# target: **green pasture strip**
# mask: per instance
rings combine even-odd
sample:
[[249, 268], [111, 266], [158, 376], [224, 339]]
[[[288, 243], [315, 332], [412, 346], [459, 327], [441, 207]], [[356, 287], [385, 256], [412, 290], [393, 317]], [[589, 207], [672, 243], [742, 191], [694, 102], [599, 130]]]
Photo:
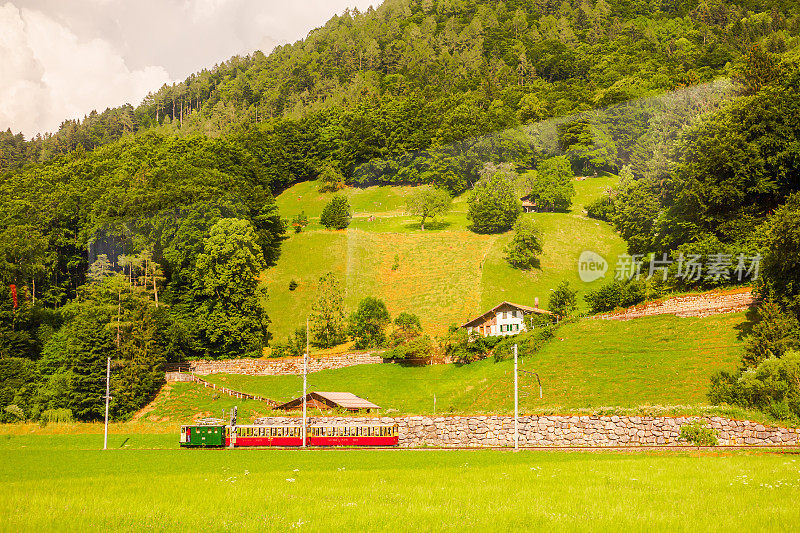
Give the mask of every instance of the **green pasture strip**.
[[520, 453], [491, 451], [317, 450], [151, 450], [97, 451], [1, 450], [0, 531], [139, 531], [143, 530], [350, 531], [522, 531], [535, 530], [584, 531], [788, 531], [800, 517], [800, 470], [797, 455], [759, 452], [582, 453], [526, 451]]
[[[521, 359], [521, 370], [538, 373], [543, 386], [543, 398], [539, 399], [538, 383], [532, 374], [521, 373], [521, 410], [528, 413], [573, 412], [582, 408], [663, 406], [697, 406], [705, 404], [711, 375], [718, 370], [733, 370], [739, 362], [743, 347], [737, 335], [745, 319], [744, 312], [701, 318], [682, 318], [666, 315], [623, 321], [584, 320], [564, 325], [556, 331], [556, 336], [537, 353]], [[513, 362], [488, 359], [467, 365], [437, 365], [411, 367], [389, 364], [364, 365], [313, 373], [308, 376], [309, 390], [351, 392], [381, 406], [385, 414], [432, 414], [435, 394], [438, 413], [477, 414], [513, 412]], [[302, 376], [257, 376], [214, 374], [205, 379], [233, 389], [281, 400], [299, 397], [302, 385]]]

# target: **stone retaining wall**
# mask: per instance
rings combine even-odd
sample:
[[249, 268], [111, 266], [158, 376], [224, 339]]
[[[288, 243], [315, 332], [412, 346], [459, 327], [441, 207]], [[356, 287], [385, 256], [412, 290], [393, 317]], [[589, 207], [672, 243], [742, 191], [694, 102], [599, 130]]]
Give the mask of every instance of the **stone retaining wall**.
[[[303, 375], [303, 358], [298, 356], [293, 358], [269, 359], [196, 360], [188, 362], [189, 367], [186, 371], [199, 375], [207, 375], [215, 373], [222, 373], [273, 376], [282, 375]], [[310, 373], [322, 370], [335, 369], [358, 365], [383, 363], [383, 357], [369, 353], [354, 353], [317, 358], [309, 356], [308, 363], [308, 369]]]
[[727, 291], [713, 291], [705, 293], [674, 297], [663, 300], [645, 303], [623, 310], [604, 314], [596, 315], [590, 318], [609, 320], [630, 320], [636, 318], [665, 314], [671, 314], [681, 317], [702, 317], [725, 313], [745, 311], [755, 302], [749, 287]]
[[[763, 446], [800, 446], [800, 430], [766, 426], [754, 422], [733, 420], [720, 417], [680, 417], [588, 416], [524, 416], [519, 419], [519, 446], [552, 447], [624, 447], [647, 446], [681, 446], [688, 443], [679, 440], [680, 426], [700, 419], [716, 431], [720, 445]], [[309, 417], [309, 424], [333, 424], [356, 423], [378, 424], [397, 423], [399, 427], [399, 443], [401, 447], [435, 446], [440, 447], [513, 447], [513, 417], [504, 416], [438, 417], [411, 416], [407, 417]], [[287, 417], [265, 417], [255, 422], [259, 424], [300, 425], [300, 419]]]

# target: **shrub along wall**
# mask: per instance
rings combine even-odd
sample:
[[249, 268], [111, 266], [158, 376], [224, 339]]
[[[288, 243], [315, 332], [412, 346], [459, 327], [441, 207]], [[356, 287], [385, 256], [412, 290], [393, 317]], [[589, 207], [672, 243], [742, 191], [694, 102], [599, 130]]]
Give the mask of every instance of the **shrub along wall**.
[[[618, 416], [524, 416], [519, 419], [519, 446], [556, 447], [589, 447], [678, 446], [688, 444], [679, 438], [681, 426], [699, 420], [716, 431], [719, 445], [765, 446], [800, 446], [800, 430], [766, 426], [755, 422], [732, 420], [726, 418]], [[490, 447], [513, 446], [513, 417], [504, 416], [438, 417], [411, 416], [407, 417], [309, 417], [309, 423], [334, 424], [338, 423], [399, 424], [399, 446], [406, 447], [435, 446], [440, 447]], [[262, 424], [298, 425], [298, 418], [282, 417], [264, 417], [255, 423]]]

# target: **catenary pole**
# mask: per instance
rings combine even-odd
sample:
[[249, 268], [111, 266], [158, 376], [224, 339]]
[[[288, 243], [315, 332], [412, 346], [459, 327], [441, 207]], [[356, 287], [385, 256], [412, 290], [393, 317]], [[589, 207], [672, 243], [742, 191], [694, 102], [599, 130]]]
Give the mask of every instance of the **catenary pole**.
[[109, 403], [111, 398], [110, 395], [110, 357], [108, 357], [107, 360], [106, 392], [105, 399], [105, 413], [104, 436], [104, 445], [103, 449], [107, 450], [108, 432]]
[[514, 352], [514, 446], [515, 452], [519, 450], [518, 416], [518, 348], [516, 343], [513, 348]]
[[302, 433], [302, 445], [305, 449], [307, 445], [307, 369], [309, 345], [309, 321], [307, 317], [306, 332], [306, 349], [304, 354], [303, 377], [303, 410]]

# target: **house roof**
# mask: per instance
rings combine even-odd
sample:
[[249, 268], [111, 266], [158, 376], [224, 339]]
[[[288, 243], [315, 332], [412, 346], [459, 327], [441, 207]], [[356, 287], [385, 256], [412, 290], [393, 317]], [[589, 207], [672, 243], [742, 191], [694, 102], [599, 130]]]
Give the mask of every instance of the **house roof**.
[[525, 313], [552, 314], [548, 311], [540, 308], [527, 306], [504, 301], [493, 308], [463, 324], [461, 327], [463, 328], [467, 327], [476, 322], [477, 322], [494, 313], [504, 306], [509, 306], [521, 310]]
[[[381, 409], [377, 405], [359, 397], [349, 392], [311, 392], [306, 395], [307, 401], [317, 397], [343, 408], [352, 410], [367, 409]], [[299, 397], [288, 402], [282, 405], [277, 406], [276, 409], [289, 409], [302, 404], [303, 397]]]

